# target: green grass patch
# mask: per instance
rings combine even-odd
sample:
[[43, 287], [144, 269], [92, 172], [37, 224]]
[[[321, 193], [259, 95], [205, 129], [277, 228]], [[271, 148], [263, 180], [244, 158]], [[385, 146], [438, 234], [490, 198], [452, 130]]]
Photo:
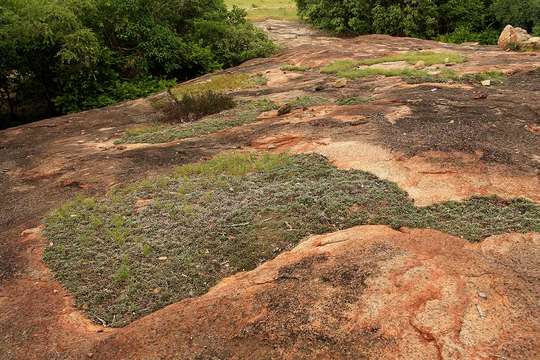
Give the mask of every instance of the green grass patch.
[[206, 135], [230, 128], [239, 126], [255, 122], [257, 118], [262, 112], [271, 110], [276, 108], [274, 103], [265, 99], [245, 102], [239, 102], [236, 108], [224, 111], [218, 114], [207, 116], [197, 121], [175, 125], [166, 124], [158, 122], [147, 125], [132, 128], [125, 131], [121, 138], [115, 141], [115, 144], [156, 143], [160, 143], [169, 142], [175, 140], [201, 136]]
[[337, 74], [344, 71], [349, 71], [354, 69], [358, 65], [357, 61], [351, 60], [337, 60], [321, 68], [321, 73], [328, 74]]
[[247, 11], [247, 18], [251, 21], [263, 21], [268, 19], [285, 20], [294, 21], [298, 19], [296, 4], [294, 0], [225, 0], [225, 4], [231, 9], [234, 5]]
[[466, 61], [466, 57], [456, 52], [444, 52], [422, 51], [417, 51], [413, 52], [407, 52], [399, 54], [374, 58], [364, 59], [356, 61], [356, 65], [373, 65], [383, 63], [404, 61], [411, 65], [414, 65], [420, 61], [423, 61], [426, 66], [449, 63], [462, 63]]
[[463, 75], [463, 80], [475, 82], [480, 83], [486, 80], [491, 80], [492, 84], [499, 85], [503, 83], [506, 78], [506, 76], [503, 72], [499, 71], [486, 71], [486, 72], [467, 74]]
[[350, 105], [356, 105], [368, 103], [371, 99], [369, 98], [354, 96], [350, 96], [352, 97], [346, 97], [340, 98], [336, 100], [336, 104], [341, 106]]
[[[339, 60], [321, 68], [321, 73], [330, 74], [335, 74], [340, 77], [354, 79], [371, 76], [397, 76], [411, 78], [424, 78], [437, 77], [434, 75], [430, 75], [429, 71], [405, 67], [401, 68], [365, 67], [358, 68], [360, 66], [368, 66], [390, 62], [404, 61], [411, 65], [413, 65], [420, 61], [424, 62], [425, 66], [447, 63], [461, 63], [467, 60], [462, 54], [450, 52], [417, 51], [375, 58], [356, 60]], [[446, 80], [448, 77], [448, 73], [440, 75], [439, 79]]]
[[180, 84], [170, 90], [171, 94], [178, 99], [181, 99], [185, 94], [197, 95], [211, 91], [214, 92], [223, 92], [253, 87], [260, 85], [264, 85], [266, 82], [266, 78], [261, 75], [239, 73], [237, 74], [222, 74], [213, 76], [209, 79], [202, 81], [194, 82], [186, 84]]
[[308, 95], [299, 97], [296, 98], [288, 101], [292, 108], [294, 109], [308, 107], [312, 106], [316, 106], [328, 104], [332, 102], [331, 99], [325, 97], [312, 95]]
[[[475, 198], [462, 202], [449, 202], [419, 209], [395, 184], [362, 171], [337, 169], [320, 155], [287, 155], [231, 153], [221, 155], [207, 162], [179, 167], [172, 175], [148, 179], [116, 189], [102, 200], [78, 197], [50, 214], [45, 220], [45, 234], [50, 242], [43, 257], [58, 279], [75, 297], [76, 304], [95, 320], [103, 321], [109, 326], [121, 326], [178, 300], [203, 294], [221, 279], [239, 271], [249, 270], [297, 244], [308, 235], [325, 233], [363, 224], [388, 224], [395, 228], [402, 226], [437, 229], [475, 241], [498, 233], [540, 231], [540, 206], [522, 199], [507, 201], [496, 198]], [[152, 199], [145, 209], [136, 208], [139, 199]]]
[[283, 65], [279, 68], [283, 71], [296, 72], [305, 72], [311, 69], [309, 68], [311, 67], [300, 66], [288, 64], [284, 64], [286, 65]]
[[348, 70], [338, 72], [337, 75], [348, 79], [355, 79], [364, 77], [375, 76], [395, 77], [397, 76], [409, 78], [420, 78], [429, 77], [430, 75], [427, 71], [408, 68], [390, 69], [374, 67], [375, 68], [356, 68]]
[[[335, 74], [339, 77], [351, 79], [355, 79], [372, 76], [381, 76], [392, 77], [397, 76], [405, 78], [407, 81], [416, 83], [431, 82], [465, 82], [480, 83], [484, 80], [491, 80], [494, 85], [502, 84], [506, 77], [504, 73], [499, 71], [490, 71], [478, 73], [466, 74], [462, 75], [449, 68], [444, 68], [438, 71], [431, 71], [409, 67], [398, 68], [368, 67], [358, 67], [364, 65], [376, 65], [393, 57], [384, 57], [375, 59], [359, 61], [347, 60], [341, 60], [330, 64], [322, 68], [321, 72], [327, 74]], [[425, 63], [428, 65], [440, 58], [430, 55], [430, 61]], [[409, 56], [410, 63], [413, 63], [417, 56]], [[403, 56], [399, 61], [403, 61], [407, 57]]]
[[502, 72], [498, 71], [490, 71], [478, 73], [460, 74], [453, 70], [444, 68], [437, 74], [430, 74], [419, 76], [412, 76], [406, 77], [406, 81], [413, 83], [438, 82], [454, 82], [479, 84], [485, 80], [490, 80], [492, 85], [502, 85], [507, 76]]

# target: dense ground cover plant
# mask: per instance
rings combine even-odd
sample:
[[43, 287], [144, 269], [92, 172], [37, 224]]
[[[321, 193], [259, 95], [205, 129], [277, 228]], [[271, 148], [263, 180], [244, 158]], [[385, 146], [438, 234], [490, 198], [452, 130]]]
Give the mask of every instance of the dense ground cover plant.
[[124, 99], [140, 97], [172, 85], [167, 79], [183, 80], [218, 69], [235, 65], [250, 58], [267, 55], [274, 50], [274, 46], [262, 32], [246, 21], [244, 11], [237, 8], [227, 10], [222, 0], [4, 0], [0, 7], [0, 116], [14, 121], [53, 115], [106, 105]]
[[45, 234], [50, 242], [45, 252], [45, 259], [59, 280], [75, 297], [78, 306], [94, 320], [113, 326], [120, 326], [173, 302], [204, 293], [221, 279], [239, 271], [249, 270], [289, 249], [310, 234], [320, 234], [363, 224], [386, 224], [396, 228], [403, 226], [436, 229], [474, 241], [499, 233], [540, 231], [540, 206], [524, 199], [505, 200], [494, 197], [480, 197], [461, 202], [452, 201], [420, 208], [395, 184], [359, 170], [339, 170], [320, 155], [300, 155], [296, 156], [234, 152], [222, 154], [208, 161], [181, 166], [171, 175], [148, 179], [113, 190], [104, 200], [78, 197], [51, 213], [46, 220]]
[[540, 0], [379, 0], [296, 0], [300, 17], [319, 27], [340, 33], [381, 33], [393, 35], [427, 38], [438, 38], [445, 41], [455, 42], [476, 41], [483, 43], [495, 43], [500, 30], [507, 24], [524, 27], [529, 31], [540, 32]]

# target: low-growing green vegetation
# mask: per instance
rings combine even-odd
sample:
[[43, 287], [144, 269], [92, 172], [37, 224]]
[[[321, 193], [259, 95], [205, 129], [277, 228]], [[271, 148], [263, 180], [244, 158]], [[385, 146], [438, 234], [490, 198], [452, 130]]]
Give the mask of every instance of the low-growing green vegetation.
[[533, 33], [540, 30], [540, 2], [536, 0], [392, 0], [296, 0], [300, 17], [315, 26], [339, 33], [358, 33], [363, 34], [376, 33], [434, 39], [453, 42], [477, 41], [484, 44], [495, 44], [502, 29], [508, 24], [522, 27]]
[[268, 19], [285, 20], [293, 21], [298, 19], [296, 7], [294, 0], [225, 0], [225, 2], [229, 8], [236, 6], [243, 9], [247, 12], [247, 18], [251, 21], [257, 22], [258, 21], [263, 21]]
[[343, 70], [335, 73], [340, 77], [351, 79], [355, 79], [363, 77], [376, 76], [382, 76], [391, 77], [398, 76], [410, 78], [425, 78], [429, 77], [429, 73], [424, 70], [418, 70], [411, 68], [395, 68], [369, 67], [367, 68], [355, 68], [347, 70]]
[[482, 83], [485, 80], [490, 80], [491, 85], [501, 85], [507, 77], [503, 72], [497, 71], [490, 71], [475, 73], [460, 74], [454, 70], [445, 68], [433, 74], [431, 74], [405, 77], [406, 81], [413, 83], [440, 82], [444, 83], [451, 82], [470, 83], [478, 85]]
[[484, 72], [467, 74], [463, 75], [461, 79], [480, 83], [485, 80], [489, 80], [494, 84], [502, 84], [506, 78], [506, 76], [503, 72], [499, 71], [488, 71]]
[[462, 202], [448, 202], [427, 207], [416, 207], [406, 194], [394, 184], [362, 171], [337, 169], [320, 155], [301, 155], [297, 156], [244, 153], [226, 153], [206, 162], [181, 166], [172, 175], [143, 180], [114, 190], [104, 199], [78, 197], [48, 215], [44, 232], [50, 243], [43, 257], [60, 282], [75, 296], [76, 304], [93, 319], [111, 326], [122, 326], [143, 315], [185, 298], [201, 295], [223, 278], [239, 271], [248, 270], [294, 246], [308, 235], [330, 232], [362, 224], [387, 224], [395, 228], [402, 226], [437, 229], [474, 241], [499, 233], [540, 231], [540, 205], [521, 199], [475, 198]]
[[185, 94], [195, 95], [208, 92], [208, 91], [219, 92], [228, 92], [228, 91], [254, 87], [260, 85], [265, 85], [267, 80], [263, 75], [242, 73], [233, 73], [229, 74], [221, 74], [215, 75], [206, 80], [181, 84], [171, 89], [170, 92], [176, 99], [181, 99]]
[[286, 65], [283, 65], [279, 68], [283, 71], [296, 72], [304, 72], [310, 70], [310, 67], [294, 65], [288, 64], [284, 64]]
[[326, 97], [313, 95], [308, 95], [304, 96], [297, 97], [288, 101], [288, 103], [291, 107], [293, 109], [308, 107], [312, 106], [316, 106], [328, 104], [332, 102], [332, 100]]
[[398, 54], [380, 57], [372, 58], [360, 59], [356, 61], [356, 65], [372, 65], [384, 63], [404, 61], [411, 65], [415, 65], [419, 62], [423, 62], [425, 66], [429, 66], [439, 64], [454, 63], [454, 64], [466, 62], [466, 57], [456, 52], [445, 52], [423, 51], [413, 51], [411, 52], [406, 52]]
[[343, 97], [336, 100], [336, 104], [341, 106], [350, 105], [355, 105], [368, 103], [370, 100], [370, 98], [360, 97], [356, 96], [353, 96], [349, 97]]
[[208, 116], [197, 121], [176, 125], [165, 124], [162, 122], [158, 122], [129, 129], [119, 139], [115, 141], [116, 144], [137, 143], [162, 143], [180, 139], [195, 137], [214, 133], [226, 129], [251, 123], [257, 120], [257, 118], [262, 112], [271, 110], [275, 108], [275, 104], [268, 100], [263, 99], [252, 101], [240, 101], [234, 109], [224, 111], [218, 114]]
[[321, 73], [332, 74], [336, 74], [339, 76], [349, 78], [355, 78], [375, 75], [394, 76], [425, 77], [429, 75], [427, 71], [407, 67], [399, 68], [388, 68], [373, 66], [374, 65], [392, 62], [405, 62], [412, 66], [419, 62], [423, 62], [423, 66], [429, 66], [448, 63], [462, 63], [466, 61], [466, 57], [458, 53], [449, 52], [416, 51], [380, 57], [352, 60], [338, 60], [321, 68]]
[[[334, 74], [342, 78], [354, 79], [371, 76], [399, 76], [404, 78], [409, 81], [418, 83], [425, 82], [463, 82], [480, 83], [484, 80], [490, 80], [494, 85], [501, 84], [505, 78], [505, 74], [500, 71], [488, 71], [477, 73], [460, 74], [453, 69], [444, 67], [432, 68], [425, 68], [432, 65], [464, 63], [467, 59], [459, 53], [447, 52], [442, 52], [420, 51], [418, 52], [408, 52], [400, 54], [381, 57], [355, 60], [338, 60], [325, 66], [320, 69], [321, 73], [328, 74]], [[405, 62], [409, 65], [401, 67], [391, 67], [377, 66], [381, 64], [401, 61]], [[423, 63], [421, 68], [412, 67], [421, 61]]]

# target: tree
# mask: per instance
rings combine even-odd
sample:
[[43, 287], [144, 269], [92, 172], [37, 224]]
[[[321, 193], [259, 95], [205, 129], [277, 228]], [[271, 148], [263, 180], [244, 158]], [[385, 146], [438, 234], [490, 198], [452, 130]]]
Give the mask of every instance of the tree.
[[426, 38], [435, 38], [448, 41], [480, 41], [484, 43], [495, 43], [500, 32], [505, 25], [510, 24], [524, 27], [529, 31], [540, 33], [540, 0], [357, 0], [296, 0], [300, 15], [307, 21], [316, 26], [340, 33], [355, 33], [362, 34], [375, 32], [401, 36], [410, 36]]

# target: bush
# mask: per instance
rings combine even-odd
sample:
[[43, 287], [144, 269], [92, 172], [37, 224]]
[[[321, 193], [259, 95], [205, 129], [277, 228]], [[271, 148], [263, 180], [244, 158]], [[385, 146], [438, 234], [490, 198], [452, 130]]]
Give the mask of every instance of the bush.
[[236, 65], [248, 59], [270, 54], [275, 48], [265, 34], [246, 21], [244, 11], [237, 8], [228, 11], [221, 0], [3, 0], [0, 10], [0, 107], [13, 117], [22, 117], [28, 109], [43, 109], [35, 118], [111, 104], [120, 100], [135, 98], [163, 89], [172, 83], [162, 79], [185, 80], [224, 67]]
[[300, 17], [318, 27], [338, 33], [354, 33], [358, 34], [377, 33], [401, 36], [411, 36], [431, 39], [436, 38], [451, 42], [477, 41], [486, 44], [496, 43], [499, 33], [505, 25], [510, 24], [523, 27], [530, 31], [540, 32], [540, 0], [381, 0], [359, 0], [355, 1], [347, 0], [296, 0]]
[[444, 35], [440, 35], [438, 38], [439, 41], [451, 43], [477, 42], [481, 44], [494, 44], [497, 42], [499, 35], [499, 31], [491, 29], [487, 29], [481, 32], [474, 32], [470, 27], [466, 26], [459, 26], [454, 32]]
[[163, 111], [165, 114], [165, 120], [175, 122], [190, 122], [195, 121], [207, 115], [218, 113], [232, 108], [236, 105], [231, 95], [218, 93], [211, 91], [206, 91], [208, 92], [197, 94], [187, 94], [183, 96], [181, 100], [175, 101], [166, 106]]

